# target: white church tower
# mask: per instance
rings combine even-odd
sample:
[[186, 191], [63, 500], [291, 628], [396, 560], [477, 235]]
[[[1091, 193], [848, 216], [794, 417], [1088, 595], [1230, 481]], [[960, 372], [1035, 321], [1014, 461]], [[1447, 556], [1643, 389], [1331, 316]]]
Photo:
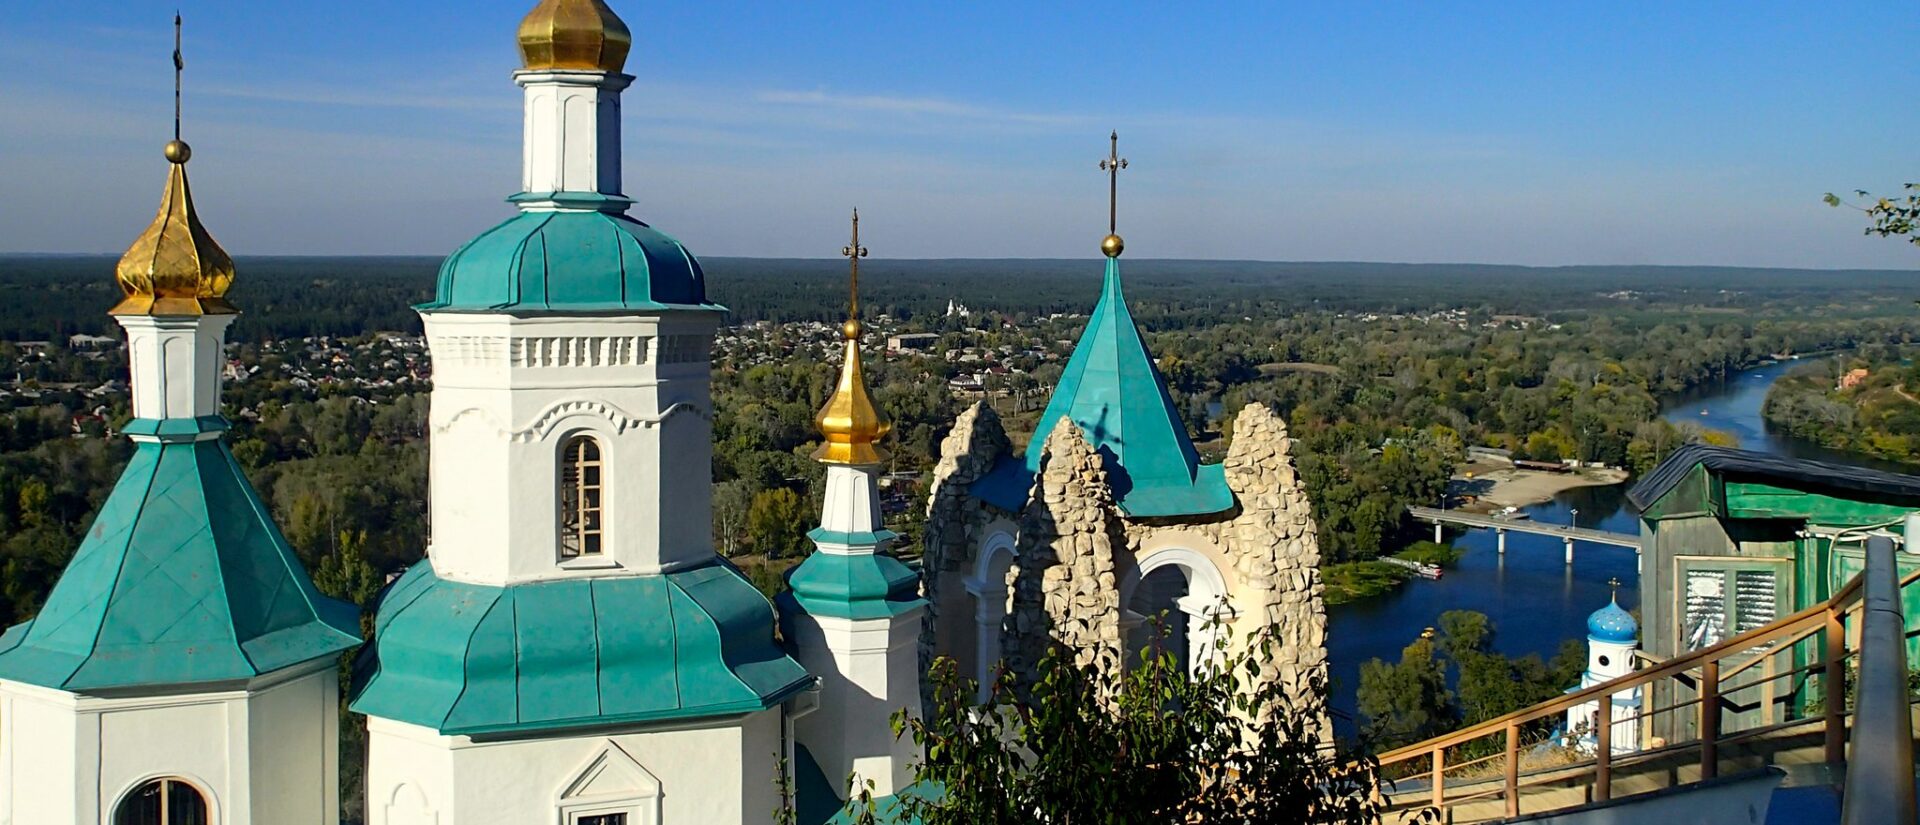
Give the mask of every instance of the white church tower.
[[442, 266], [433, 300], [420, 306], [436, 373], [429, 417], [431, 543], [426, 557], [389, 588], [378, 607], [375, 639], [356, 664], [353, 709], [369, 715], [368, 822], [372, 825], [634, 825], [765, 822], [780, 803], [777, 770], [790, 745], [790, 717], [815, 681], [775, 644], [772, 606], [713, 551], [710, 532], [710, 342], [723, 308], [707, 301], [700, 265], [679, 242], [625, 214], [631, 202], [621, 194], [619, 98], [632, 78], [620, 72], [632, 42], [629, 30], [601, 0], [543, 0], [519, 30], [525, 105], [523, 191], [511, 198], [520, 213], [457, 249]]
[[842, 252], [850, 258], [853, 289], [850, 316], [843, 326], [844, 357], [837, 388], [815, 420], [825, 440], [813, 456], [828, 467], [820, 526], [808, 534], [818, 549], [789, 574], [790, 591], [780, 596], [783, 626], [801, 664], [822, 679], [818, 708], [796, 722], [797, 772], [802, 778], [802, 805], [813, 808], [811, 796], [833, 792], [832, 807], [844, 801], [851, 777], [862, 786], [871, 781], [875, 797], [895, 796], [911, 783], [910, 769], [917, 752], [910, 736], [895, 736], [888, 721], [897, 710], [918, 711], [920, 684], [918, 641], [925, 603], [919, 596], [918, 575], [887, 552], [896, 535], [883, 527], [876, 481], [888, 457], [876, 444], [890, 429], [872, 400], [865, 382], [859, 348], [863, 328], [858, 319], [858, 261], [868, 253], [859, 243], [858, 214], [854, 212], [852, 242]]
[[[1618, 605], [1616, 596], [1608, 605], [1590, 615], [1588, 622], [1589, 661], [1579, 686], [1570, 690], [1583, 690], [1634, 672], [1638, 627], [1632, 615]], [[1610, 720], [1611, 751], [1616, 754], [1640, 751], [1640, 731], [1643, 725], [1639, 718], [1642, 696], [1641, 689], [1637, 687], [1611, 696]], [[1587, 753], [1596, 752], [1598, 745], [1596, 729], [1598, 723], [1597, 702], [1586, 702], [1567, 710], [1566, 731], [1569, 745]], [[1617, 589], [1618, 579], [1608, 582]]]
[[124, 429], [135, 451], [36, 618], [0, 634], [0, 825], [99, 825], [106, 823], [257, 825], [335, 825], [338, 821], [338, 654], [360, 643], [357, 609], [319, 595], [224, 441], [228, 423], [219, 413], [224, 333], [238, 312], [224, 297], [236, 274], [231, 260], [199, 223], [184, 170], [192, 151], [177, 136], [173, 139], [164, 149], [172, 168], [156, 219], [119, 260], [116, 273], [124, 298], [110, 312], [128, 333], [134, 419]]

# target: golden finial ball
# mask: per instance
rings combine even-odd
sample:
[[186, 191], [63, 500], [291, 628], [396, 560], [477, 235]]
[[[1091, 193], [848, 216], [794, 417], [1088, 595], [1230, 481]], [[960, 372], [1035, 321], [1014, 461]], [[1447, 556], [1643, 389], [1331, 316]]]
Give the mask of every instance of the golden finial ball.
[[1122, 254], [1124, 247], [1123, 239], [1118, 234], [1109, 234], [1102, 239], [1101, 246], [1102, 251], [1108, 258], [1117, 258]]
[[858, 320], [850, 319], [843, 323], [842, 328], [843, 337], [847, 340], [858, 340], [863, 332], [863, 326]]
[[191, 148], [186, 142], [176, 139], [167, 143], [163, 149], [163, 153], [167, 160], [175, 164], [185, 164], [191, 158]]

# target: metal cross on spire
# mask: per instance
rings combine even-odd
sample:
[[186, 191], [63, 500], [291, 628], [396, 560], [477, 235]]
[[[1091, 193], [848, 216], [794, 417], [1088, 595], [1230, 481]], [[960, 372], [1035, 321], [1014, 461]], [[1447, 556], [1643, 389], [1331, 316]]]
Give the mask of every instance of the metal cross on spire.
[[182, 17], [177, 10], [174, 22], [175, 30], [175, 47], [172, 54], [175, 78], [175, 103], [173, 139], [179, 142], [181, 133], [181, 89], [184, 64], [181, 48]]
[[1117, 175], [1119, 171], [1127, 168], [1129, 162], [1117, 154], [1117, 129], [1110, 134], [1110, 156], [1099, 161], [1098, 167], [1109, 174], [1109, 233], [1102, 243], [1102, 250], [1110, 257], [1118, 257], [1123, 247], [1123, 243], [1117, 233]]
[[852, 231], [850, 245], [844, 246], [841, 254], [850, 259], [850, 301], [849, 320], [843, 331], [848, 339], [857, 338], [859, 334], [858, 275], [858, 262], [860, 258], [867, 257], [869, 251], [859, 243], [858, 227], [859, 221], [857, 207], [852, 212]]

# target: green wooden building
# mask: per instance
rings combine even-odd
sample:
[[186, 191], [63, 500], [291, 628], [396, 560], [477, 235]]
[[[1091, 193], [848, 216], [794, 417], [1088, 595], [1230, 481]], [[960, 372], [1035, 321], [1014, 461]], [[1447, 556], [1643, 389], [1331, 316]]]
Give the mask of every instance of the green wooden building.
[[[1642, 650], [1661, 660], [1707, 647], [1825, 601], [1862, 570], [1866, 537], [1876, 531], [1902, 537], [1907, 516], [1920, 510], [1920, 477], [1696, 444], [1674, 452], [1627, 494], [1641, 518], [1642, 570], [1640, 579]], [[1723, 723], [1733, 730], [1784, 720], [1804, 711], [1816, 695], [1803, 676], [1777, 682], [1770, 691], [1750, 690], [1729, 696], [1734, 710]], [[1694, 714], [1667, 714], [1652, 719], [1652, 736], [1670, 738], [1691, 734]], [[1778, 655], [1769, 668], [1786, 671], [1818, 655], [1817, 641]], [[1907, 589], [1904, 607], [1911, 627], [1920, 613], [1920, 588]], [[1901, 552], [1899, 564], [1902, 576], [1920, 568], [1920, 554]], [[1648, 706], [1661, 708], [1690, 697], [1655, 694]], [[1909, 639], [1909, 661], [1920, 661], [1920, 652]], [[1661, 683], [1665, 690], [1687, 690]]]

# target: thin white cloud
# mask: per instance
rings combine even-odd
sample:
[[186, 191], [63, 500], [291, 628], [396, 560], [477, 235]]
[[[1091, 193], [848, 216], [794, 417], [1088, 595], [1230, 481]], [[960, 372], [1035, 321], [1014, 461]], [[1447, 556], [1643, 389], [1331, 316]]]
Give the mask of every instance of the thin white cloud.
[[951, 118], [1042, 125], [1067, 125], [1079, 122], [1081, 118], [1069, 115], [1044, 115], [1006, 110], [936, 98], [922, 98], [879, 95], [851, 95], [830, 93], [822, 90], [807, 91], [767, 90], [757, 94], [756, 99], [765, 103], [899, 114], [926, 115]]
[[370, 92], [344, 93], [337, 90], [291, 87], [280, 84], [252, 86], [209, 84], [196, 87], [195, 95], [292, 104], [365, 108], [445, 109], [507, 113], [519, 111], [519, 100], [511, 95], [447, 95], [415, 90], [389, 89]]

